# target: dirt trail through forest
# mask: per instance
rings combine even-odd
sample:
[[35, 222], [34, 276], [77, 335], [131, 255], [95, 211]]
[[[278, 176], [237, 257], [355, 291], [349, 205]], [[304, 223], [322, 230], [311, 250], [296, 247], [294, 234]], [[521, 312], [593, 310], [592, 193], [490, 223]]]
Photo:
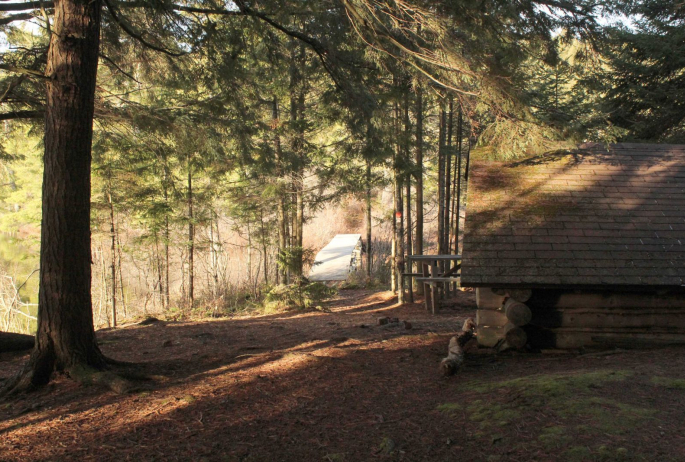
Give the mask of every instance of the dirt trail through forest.
[[[44, 390], [0, 404], [0, 460], [118, 460], [337, 461], [394, 460], [423, 461], [474, 460], [685, 460], [685, 348], [606, 354], [525, 354], [499, 355], [483, 351], [471, 356], [457, 376], [443, 379], [437, 369], [450, 337], [476, 309], [472, 292], [462, 292], [454, 304], [433, 317], [417, 304], [398, 307], [390, 293], [347, 289], [327, 305], [331, 312], [295, 313], [183, 323], [168, 322], [98, 332], [104, 353], [117, 359], [143, 363], [156, 378], [148, 390], [122, 396], [59, 378]], [[1, 378], [10, 377], [26, 358], [2, 354]], [[405, 329], [402, 323], [379, 326], [376, 319], [385, 315], [409, 321], [413, 328]]]

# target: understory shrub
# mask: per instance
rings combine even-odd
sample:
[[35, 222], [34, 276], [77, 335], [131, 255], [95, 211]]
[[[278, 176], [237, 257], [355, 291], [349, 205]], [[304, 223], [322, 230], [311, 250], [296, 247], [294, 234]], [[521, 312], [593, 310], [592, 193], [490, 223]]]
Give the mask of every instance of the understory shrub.
[[337, 292], [335, 288], [330, 287], [320, 282], [309, 282], [306, 278], [302, 278], [289, 285], [280, 284], [272, 287], [267, 293], [265, 299], [265, 304], [284, 308], [310, 309], [333, 297]]

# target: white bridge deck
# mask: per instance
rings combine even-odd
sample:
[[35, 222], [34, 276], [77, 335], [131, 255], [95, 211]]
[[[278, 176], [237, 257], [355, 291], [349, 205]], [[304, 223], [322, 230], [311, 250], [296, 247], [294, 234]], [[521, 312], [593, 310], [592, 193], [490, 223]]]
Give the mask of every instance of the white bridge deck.
[[361, 259], [361, 234], [338, 234], [316, 255], [314, 264], [310, 272], [309, 279], [312, 281], [342, 281], [346, 280], [350, 272], [355, 271], [360, 263]]

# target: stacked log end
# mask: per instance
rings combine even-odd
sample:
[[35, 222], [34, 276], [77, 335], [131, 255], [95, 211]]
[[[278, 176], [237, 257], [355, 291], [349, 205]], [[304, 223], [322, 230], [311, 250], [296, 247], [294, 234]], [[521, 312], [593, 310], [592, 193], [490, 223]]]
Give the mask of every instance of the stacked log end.
[[480, 346], [496, 348], [500, 351], [523, 348], [528, 341], [526, 333], [522, 328], [532, 320], [532, 313], [530, 309], [525, 303], [532, 295], [532, 291], [527, 289], [501, 289], [479, 288], [476, 293], [478, 307], [477, 316], [477, 339]]

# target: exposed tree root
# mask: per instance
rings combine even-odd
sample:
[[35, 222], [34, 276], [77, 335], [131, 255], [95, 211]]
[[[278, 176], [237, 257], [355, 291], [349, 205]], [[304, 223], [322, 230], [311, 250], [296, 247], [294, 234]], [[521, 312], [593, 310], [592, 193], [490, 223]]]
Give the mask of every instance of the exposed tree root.
[[33, 371], [24, 369], [23, 371], [11, 378], [7, 379], [0, 389], [0, 398], [7, 398], [15, 396], [21, 393], [26, 393], [34, 391], [38, 388], [33, 382]]
[[108, 365], [119, 367], [136, 368], [141, 367], [140, 364], [132, 362], [118, 360], [111, 358], [107, 357], [103, 357], [104, 361]]
[[[95, 385], [105, 387], [118, 394], [123, 394], [138, 391], [149, 387], [139, 382], [152, 382], [154, 378], [136, 369], [141, 365], [119, 361], [104, 357], [105, 364], [118, 366], [113, 368], [107, 367], [101, 369], [85, 364], [76, 364], [64, 369], [67, 376], [78, 383], [87, 386]], [[44, 379], [36, 380], [35, 370], [30, 360], [22, 371], [15, 376], [5, 381], [0, 388], [0, 398], [6, 398], [35, 391], [48, 382]]]
[[78, 365], [70, 368], [66, 371], [70, 378], [84, 385], [97, 385], [106, 387], [118, 394], [124, 394], [139, 390], [143, 387], [127, 379], [120, 375], [108, 370], [101, 371], [89, 366]]

